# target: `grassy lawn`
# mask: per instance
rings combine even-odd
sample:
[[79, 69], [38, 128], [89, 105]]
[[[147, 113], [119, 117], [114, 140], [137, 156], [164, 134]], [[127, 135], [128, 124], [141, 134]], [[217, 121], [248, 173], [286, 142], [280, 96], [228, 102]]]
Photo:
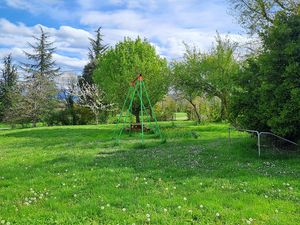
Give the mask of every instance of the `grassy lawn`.
[[187, 113], [181, 112], [177, 112], [179, 113], [174, 113], [174, 116], [175, 120], [181, 121], [188, 120], [188, 118]]
[[231, 146], [227, 142], [227, 124], [212, 124], [195, 126], [190, 122], [177, 122], [175, 123], [160, 123], [168, 142], [160, 145], [159, 140], [147, 138], [145, 148], [140, 148], [138, 137], [129, 137], [125, 133], [121, 145], [114, 146], [111, 138], [114, 125], [56, 127], [28, 129], [0, 130], [0, 222], [11, 224], [269, 224], [297, 225], [300, 220], [300, 171], [299, 156], [275, 156], [271, 153], [263, 152], [262, 157], [258, 158], [254, 140], [232, 133], [233, 139]]

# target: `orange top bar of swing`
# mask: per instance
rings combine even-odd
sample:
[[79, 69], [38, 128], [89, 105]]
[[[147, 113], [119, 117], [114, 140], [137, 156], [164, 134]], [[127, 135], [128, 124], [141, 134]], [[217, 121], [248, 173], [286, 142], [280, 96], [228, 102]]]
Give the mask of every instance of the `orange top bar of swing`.
[[139, 74], [130, 84], [131, 86], [135, 86], [135, 84], [137, 80], [142, 81], [143, 79], [142, 74]]

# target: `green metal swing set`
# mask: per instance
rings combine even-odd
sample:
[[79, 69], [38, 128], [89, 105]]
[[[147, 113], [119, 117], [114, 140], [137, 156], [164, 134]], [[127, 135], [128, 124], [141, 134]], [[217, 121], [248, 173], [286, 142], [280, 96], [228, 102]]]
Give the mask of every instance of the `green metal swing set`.
[[[163, 137], [159, 128], [155, 114], [147, 92], [143, 78], [143, 77], [140, 73], [130, 84], [129, 90], [125, 100], [120, 114], [117, 121], [115, 131], [115, 138], [118, 144], [122, 134], [124, 130], [131, 132], [136, 131], [141, 131], [141, 140], [142, 146], [144, 143], [144, 132], [152, 131], [160, 137], [161, 141], [163, 141]], [[141, 122], [139, 123], [132, 124], [132, 114], [133, 116], [132, 110], [134, 99], [137, 94], [140, 106], [139, 112], [140, 110], [140, 117]], [[148, 112], [143, 101], [143, 97], [145, 97], [150, 111], [150, 115]], [[125, 117], [123, 115], [125, 108], [127, 108], [126, 112]], [[130, 117], [129, 126], [127, 121], [128, 117]], [[146, 116], [146, 120], [144, 120], [144, 116]], [[121, 130], [120, 128], [120, 124], [122, 124]], [[149, 124], [149, 128], [145, 126]], [[123, 121], [122, 119], [123, 116]]]

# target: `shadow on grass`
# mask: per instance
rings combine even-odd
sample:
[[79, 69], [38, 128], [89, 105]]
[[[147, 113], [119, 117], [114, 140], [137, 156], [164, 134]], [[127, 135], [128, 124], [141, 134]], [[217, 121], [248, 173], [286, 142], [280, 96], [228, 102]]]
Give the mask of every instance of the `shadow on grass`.
[[[176, 180], [178, 178], [184, 179], [192, 176], [215, 178], [250, 177], [262, 177], [264, 172], [261, 166], [263, 159], [258, 157], [255, 144], [251, 141], [247, 142], [243, 139], [233, 137], [231, 146], [228, 143], [227, 137], [201, 137], [200, 139], [190, 138], [183, 136], [168, 140], [166, 144], [158, 144], [151, 141], [142, 148], [137, 141], [130, 143], [130, 139], [124, 140], [125, 143], [118, 146], [113, 147], [113, 142], [111, 138], [113, 134], [113, 129], [100, 129], [65, 128], [61, 128], [34, 129], [12, 132], [5, 135], [11, 137], [30, 138], [22, 141], [24, 146], [42, 147], [49, 146], [51, 147], [62, 144], [66, 144], [59, 154], [53, 154], [41, 161], [33, 162], [31, 170], [40, 170], [41, 175], [43, 171], [52, 171], [57, 172], [65, 168], [76, 171], [79, 169], [82, 171], [88, 171], [92, 169], [101, 173], [101, 171], [109, 168], [121, 170], [127, 167], [136, 173], [158, 178], [167, 178]], [[72, 143], [81, 143], [80, 148], [74, 150]], [[100, 140], [105, 144], [94, 146], [96, 140]], [[88, 148], [92, 148], [89, 144], [91, 142], [94, 149], [88, 152], [84, 150]], [[274, 177], [283, 175], [279, 173], [275, 173]], [[2, 168], [5, 170], [10, 170], [14, 168]], [[282, 169], [279, 167], [274, 170]]]

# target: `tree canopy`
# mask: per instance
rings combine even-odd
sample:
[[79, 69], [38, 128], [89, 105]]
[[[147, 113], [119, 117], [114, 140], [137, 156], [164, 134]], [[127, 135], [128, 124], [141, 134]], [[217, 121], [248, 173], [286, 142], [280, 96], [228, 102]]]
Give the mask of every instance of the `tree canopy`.
[[[129, 88], [130, 82], [139, 74], [143, 75], [151, 103], [154, 104], [162, 98], [167, 92], [169, 85], [167, 61], [156, 53], [155, 49], [147, 40], [143, 40], [140, 38], [133, 40], [129, 38], [125, 38], [122, 42], [117, 43], [114, 47], [109, 49], [98, 59], [96, 69], [94, 73], [94, 80], [106, 94], [108, 101], [116, 103], [120, 106], [122, 106]], [[133, 111], [138, 121], [138, 115], [139, 113], [140, 105], [139, 101], [135, 101], [133, 107]]]
[[273, 24], [275, 20], [275, 16], [277, 12], [282, 11], [289, 15], [294, 14], [294, 15], [298, 13], [300, 9], [300, 5], [299, 0], [228, 0], [231, 4], [232, 8], [232, 12], [237, 18], [240, 24], [250, 32], [251, 34], [263, 32], [267, 27]]
[[244, 67], [239, 79], [239, 88], [233, 99], [232, 106], [232, 117], [234, 122], [249, 129], [253, 129], [270, 130], [280, 135], [294, 139], [299, 138], [300, 122], [300, 63], [300, 15], [294, 15], [291, 16], [283, 12], [279, 12], [276, 16], [274, 21], [274, 25], [265, 31], [262, 36], [264, 50], [259, 56], [249, 59]]

